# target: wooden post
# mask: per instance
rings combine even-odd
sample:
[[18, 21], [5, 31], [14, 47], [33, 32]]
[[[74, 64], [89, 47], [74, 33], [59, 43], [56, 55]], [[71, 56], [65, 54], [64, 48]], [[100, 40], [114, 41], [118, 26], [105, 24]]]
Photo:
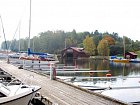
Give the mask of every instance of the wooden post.
[[23, 58], [23, 70], [25, 67], [25, 60]]
[[56, 80], [56, 69], [54, 65], [53, 70], [53, 80]]
[[50, 78], [51, 80], [55, 80], [56, 78], [56, 69], [53, 63], [50, 63]]
[[8, 65], [10, 62], [9, 57], [8, 55], [7, 61]]
[[51, 62], [50, 67], [50, 80], [53, 80], [53, 71], [52, 73], [53, 68], [53, 64]]

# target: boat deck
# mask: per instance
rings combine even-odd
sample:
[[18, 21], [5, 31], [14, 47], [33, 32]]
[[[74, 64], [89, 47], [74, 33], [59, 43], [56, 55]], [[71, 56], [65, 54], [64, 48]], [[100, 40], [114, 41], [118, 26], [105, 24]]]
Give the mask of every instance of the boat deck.
[[[5, 62], [1, 62], [0, 64], [0, 68], [2, 68], [2, 69], [10, 74], [23, 82], [27, 82], [25, 83], [30, 84], [31, 82], [31, 80], [34, 85], [38, 85], [41, 86], [41, 91], [40, 89], [41, 94], [47, 97], [53, 104], [54, 105], [127, 105], [127, 103], [124, 103], [120, 101], [104, 96], [100, 95], [101, 94], [94, 93], [84, 89], [78, 88], [80, 87], [73, 86], [70, 84], [64, 83], [63, 81], [59, 80], [49, 80], [51, 79], [47, 76], [42, 74], [40, 74], [33, 72], [27, 70], [19, 69], [16, 67], [10, 64], [8, 64]], [[28, 80], [26, 81], [22, 81], [26, 79]], [[31, 77], [33, 78], [30, 78]]]

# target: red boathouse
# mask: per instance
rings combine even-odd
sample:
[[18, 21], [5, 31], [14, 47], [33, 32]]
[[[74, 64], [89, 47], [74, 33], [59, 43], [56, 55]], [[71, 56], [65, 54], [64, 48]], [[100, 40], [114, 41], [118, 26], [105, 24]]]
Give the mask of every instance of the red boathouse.
[[61, 52], [62, 58], [72, 58], [76, 59], [80, 57], [80, 58], [83, 57], [89, 57], [89, 55], [85, 53], [84, 49], [83, 48], [73, 47], [69, 47], [67, 48], [61, 51], [63, 52]]
[[136, 59], [137, 58], [137, 54], [133, 52], [129, 52], [125, 53], [125, 58], [130, 59]]

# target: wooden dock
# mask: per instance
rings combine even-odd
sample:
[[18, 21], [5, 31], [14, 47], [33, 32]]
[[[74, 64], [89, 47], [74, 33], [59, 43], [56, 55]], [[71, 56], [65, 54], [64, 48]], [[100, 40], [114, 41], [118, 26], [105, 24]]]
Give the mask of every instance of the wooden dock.
[[[68, 84], [60, 80], [49, 80], [51, 79], [47, 76], [43, 74], [40, 74], [33, 72], [27, 70], [19, 69], [16, 67], [10, 64], [8, 64], [5, 62], [0, 62], [0, 68], [1, 68], [5, 71], [12, 75], [21, 81], [27, 79], [27, 81], [22, 81], [25, 82], [29, 84], [30, 79], [32, 82], [33, 84], [41, 86], [41, 90], [40, 91], [42, 95], [46, 96], [48, 100], [50, 100], [53, 104], [54, 105], [128, 105], [128, 104], [114, 99], [112, 98], [107, 97], [96, 93], [91, 92], [85, 89], [82, 89], [76, 86], [71, 85], [73, 84]], [[31, 76], [33, 78], [27, 78]]]

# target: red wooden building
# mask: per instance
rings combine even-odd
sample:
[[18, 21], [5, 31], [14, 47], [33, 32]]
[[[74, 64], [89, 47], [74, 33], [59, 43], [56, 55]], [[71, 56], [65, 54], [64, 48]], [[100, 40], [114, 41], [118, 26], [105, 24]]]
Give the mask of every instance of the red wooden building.
[[125, 58], [130, 59], [136, 59], [137, 58], [137, 54], [133, 52], [129, 52], [125, 53]]
[[67, 48], [63, 50], [62, 49], [61, 55], [62, 53], [62, 58], [72, 58], [76, 59], [80, 57], [89, 57], [89, 55], [85, 53], [84, 49], [82, 48], [73, 47], [69, 47]]

